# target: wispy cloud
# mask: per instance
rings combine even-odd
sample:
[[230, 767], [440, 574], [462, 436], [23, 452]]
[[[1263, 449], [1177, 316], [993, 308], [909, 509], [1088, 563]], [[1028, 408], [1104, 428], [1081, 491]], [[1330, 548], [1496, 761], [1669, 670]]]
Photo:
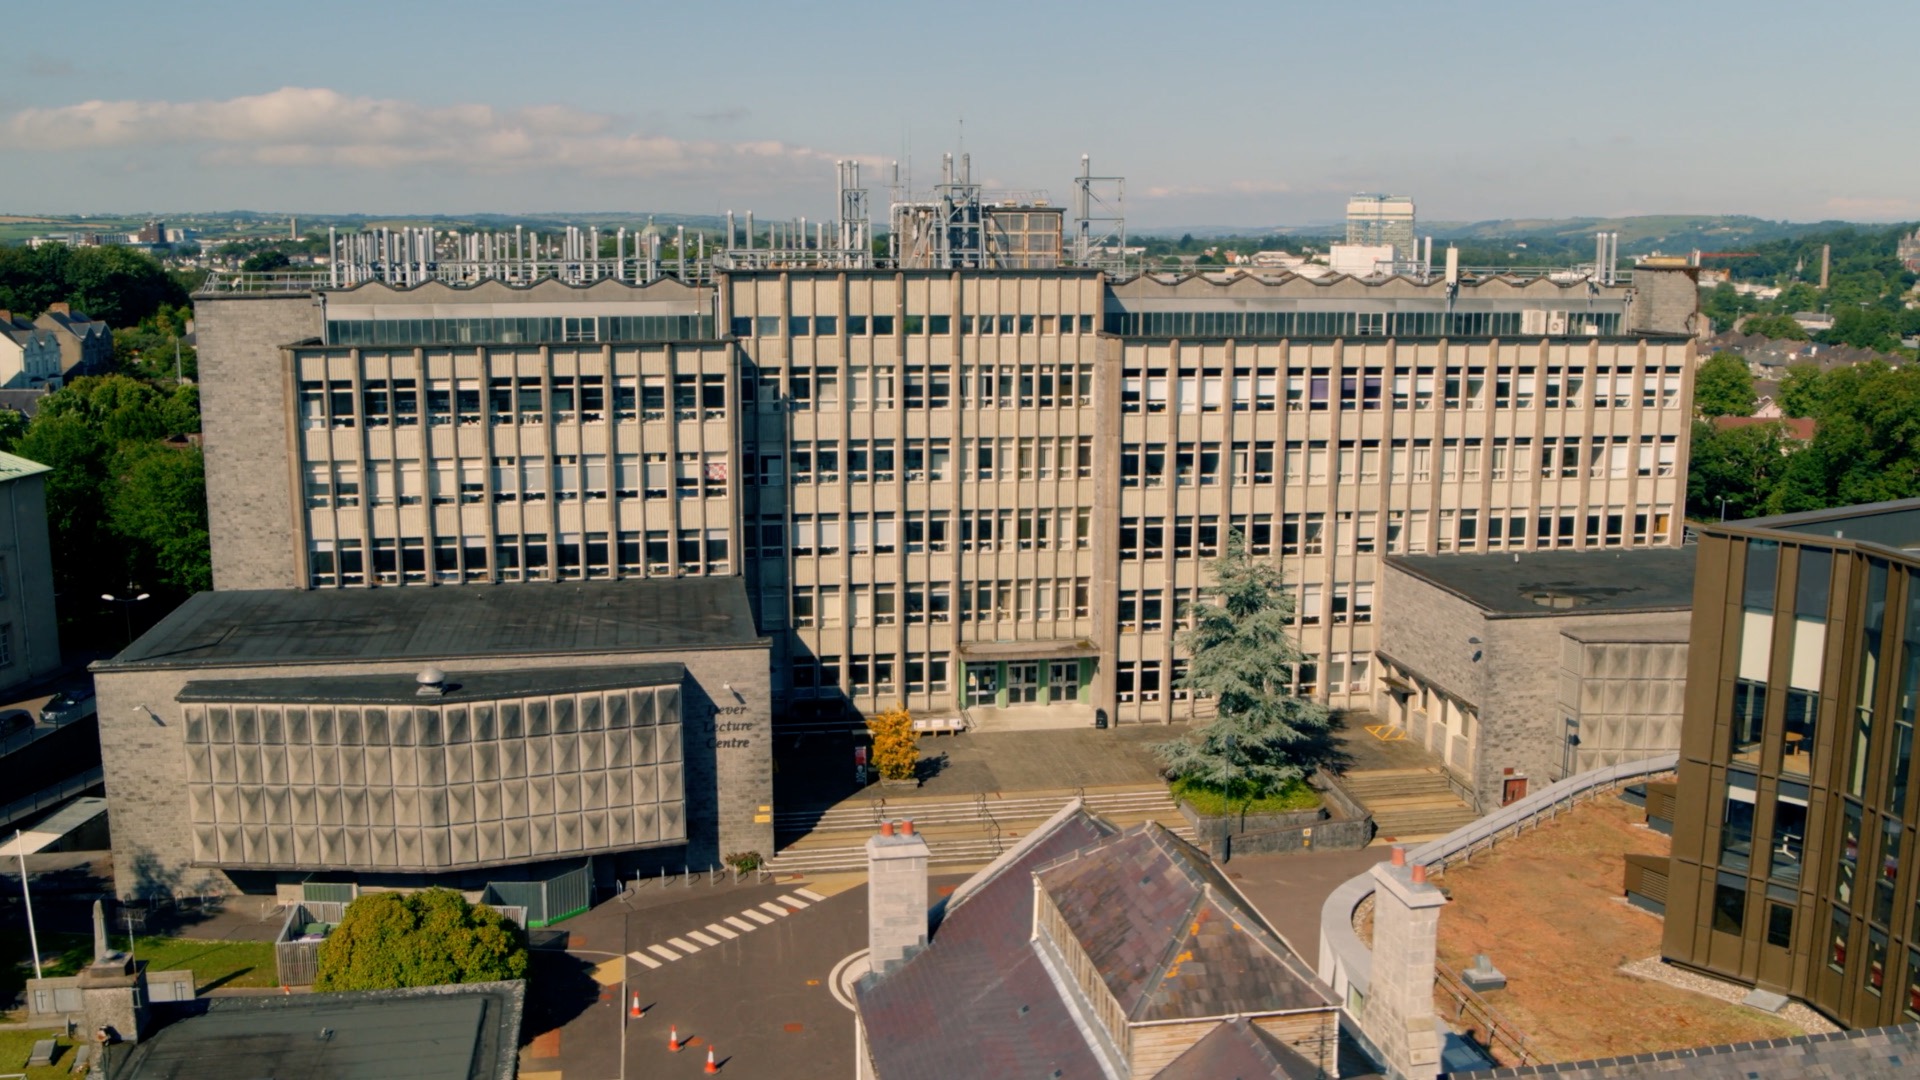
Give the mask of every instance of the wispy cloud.
[[328, 88], [287, 87], [264, 94], [205, 101], [118, 100], [22, 109], [0, 119], [0, 144], [54, 150], [170, 145], [198, 148], [212, 163], [375, 170], [426, 166], [480, 174], [563, 168], [604, 176], [651, 177], [721, 172], [731, 169], [764, 174], [796, 166], [815, 167], [835, 159], [833, 154], [777, 141], [684, 140], [628, 129], [614, 116], [558, 105], [503, 109], [481, 104], [430, 106], [404, 100], [350, 96]]
[[34, 54], [28, 57], [24, 66], [27, 74], [40, 78], [60, 78], [75, 75], [75, 69], [72, 63], [67, 59], [39, 54]]
[[1293, 187], [1285, 182], [1243, 179], [1217, 185], [1195, 185], [1151, 186], [1146, 188], [1143, 193], [1146, 197], [1156, 199], [1168, 199], [1208, 197], [1227, 195], [1249, 196], [1286, 194], [1294, 191]]

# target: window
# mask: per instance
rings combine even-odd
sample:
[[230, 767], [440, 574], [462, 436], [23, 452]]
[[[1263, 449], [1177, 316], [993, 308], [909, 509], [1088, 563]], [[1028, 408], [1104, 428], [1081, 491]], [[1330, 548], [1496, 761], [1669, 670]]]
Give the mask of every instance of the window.
[[1714, 894], [1712, 918], [1713, 930], [1738, 936], [1742, 933], [1747, 894], [1744, 879], [1737, 876], [1722, 873], [1717, 877]]
[[1832, 915], [1832, 920], [1828, 939], [1827, 958], [1828, 967], [1833, 971], [1844, 973], [1847, 961], [1848, 941], [1850, 930], [1850, 916], [1843, 911], [1835, 910]]
[[1770, 878], [1785, 883], [1797, 883], [1800, 879], [1806, 839], [1808, 789], [1803, 785], [1782, 781], [1774, 809], [1773, 835], [1770, 850]]
[[1794, 908], [1786, 904], [1770, 901], [1767, 905], [1766, 941], [1768, 945], [1781, 948], [1791, 947]]
[[1753, 774], [1735, 770], [1728, 773], [1728, 786], [1723, 813], [1719, 864], [1733, 870], [1744, 871], [1750, 866], [1755, 812], [1755, 778]]

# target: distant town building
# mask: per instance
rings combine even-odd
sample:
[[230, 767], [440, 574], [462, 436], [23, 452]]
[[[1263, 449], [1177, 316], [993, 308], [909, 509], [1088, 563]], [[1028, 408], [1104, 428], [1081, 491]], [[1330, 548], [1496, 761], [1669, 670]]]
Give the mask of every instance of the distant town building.
[[1897, 245], [1897, 256], [1902, 263], [1909, 271], [1920, 273], [1920, 229], [1916, 229], [1913, 234], [1901, 237]]
[[143, 227], [132, 234], [130, 240], [135, 243], [149, 245], [160, 245], [168, 242], [168, 230], [165, 222], [149, 220]]
[[1415, 204], [1410, 196], [1359, 193], [1349, 199], [1346, 214], [1346, 244], [1368, 246], [1385, 244], [1392, 247], [1394, 261], [1412, 263], [1417, 257], [1415, 230]]
[[69, 381], [80, 376], [105, 374], [113, 367], [114, 351], [112, 331], [107, 324], [75, 310], [67, 302], [55, 302], [34, 321], [35, 326], [53, 335], [58, 343], [62, 381]]
[[1333, 273], [1365, 278], [1393, 273], [1396, 256], [1394, 247], [1390, 244], [1358, 245], [1354, 244], [1330, 245], [1328, 261]]
[[61, 663], [45, 493], [47, 466], [10, 454], [0, 453], [0, 694], [58, 673]]
[[11, 311], [0, 310], [0, 389], [17, 390], [59, 386], [62, 372], [62, 348], [58, 335]]

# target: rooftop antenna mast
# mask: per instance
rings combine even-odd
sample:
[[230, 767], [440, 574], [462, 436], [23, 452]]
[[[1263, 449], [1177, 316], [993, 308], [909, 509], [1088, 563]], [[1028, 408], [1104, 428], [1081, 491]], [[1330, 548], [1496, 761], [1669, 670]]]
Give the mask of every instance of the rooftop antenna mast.
[[1111, 244], [1116, 245], [1118, 254], [1113, 266], [1124, 271], [1126, 255], [1126, 232], [1124, 211], [1125, 177], [1092, 175], [1089, 154], [1081, 156], [1081, 174], [1075, 178], [1073, 258], [1079, 266], [1092, 266], [1104, 261], [1103, 250]]

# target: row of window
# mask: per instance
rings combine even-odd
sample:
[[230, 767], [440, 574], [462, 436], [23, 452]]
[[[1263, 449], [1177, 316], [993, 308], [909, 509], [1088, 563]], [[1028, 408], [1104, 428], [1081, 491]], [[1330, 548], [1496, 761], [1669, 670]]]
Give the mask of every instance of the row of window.
[[430, 549], [423, 538], [374, 538], [369, 546], [359, 539], [313, 540], [308, 549], [310, 587], [440, 582], [581, 580], [626, 576], [684, 574], [724, 575], [731, 572], [728, 532], [724, 529], [682, 529], [676, 535], [668, 531], [561, 533], [550, 546], [547, 533], [498, 534], [490, 544], [485, 537], [438, 537]]
[[[1474, 437], [1440, 439], [1350, 440], [1334, 443], [1324, 440], [1289, 441], [1284, 444], [1281, 479], [1290, 484], [1371, 483], [1379, 481], [1383, 455], [1393, 482], [1432, 480], [1436, 457], [1442, 481], [1479, 481], [1486, 440]], [[1533, 438], [1492, 439], [1491, 454], [1485, 455], [1490, 479], [1616, 478], [1676, 475], [1678, 436], [1618, 436], [1546, 437], [1540, 441], [1538, 473], [1533, 468]], [[1119, 469], [1121, 487], [1216, 486], [1228, 481], [1264, 486], [1276, 482], [1275, 463], [1282, 444], [1270, 441], [1123, 443]]]
[[[1662, 540], [1671, 528], [1671, 508], [1659, 507], [1628, 516], [1623, 508], [1610, 507], [1603, 513], [1551, 507], [1535, 511], [1523, 510], [1460, 510], [1386, 510], [1385, 550], [1392, 554], [1428, 552], [1430, 526], [1432, 549], [1438, 552], [1527, 548], [1529, 539], [1539, 548], [1570, 547], [1581, 541], [1592, 547], [1641, 545]], [[1240, 531], [1253, 555], [1271, 554], [1273, 546], [1273, 514], [1256, 513], [1243, 515], [1184, 515], [1173, 518], [1170, 530], [1167, 516], [1127, 516], [1120, 522], [1120, 558], [1130, 561], [1163, 559], [1170, 550], [1176, 559], [1217, 556], [1226, 528]], [[1303, 555], [1373, 553], [1379, 541], [1379, 511], [1332, 511], [1281, 514], [1280, 555]]]
[[1131, 367], [1122, 374], [1122, 410], [1131, 413], [1197, 413], [1231, 411], [1277, 411], [1283, 385], [1287, 411], [1325, 411], [1337, 404], [1342, 410], [1380, 411], [1390, 402], [1395, 411], [1433, 409], [1438, 389], [1444, 408], [1476, 410], [1488, 407], [1487, 385], [1492, 383], [1492, 409], [1531, 409], [1538, 399], [1548, 408], [1631, 409], [1637, 381], [1641, 408], [1678, 408], [1682, 396], [1683, 374], [1681, 368], [1647, 369], [1636, 376], [1633, 368], [1601, 369], [1594, 375], [1590, 401], [1584, 369], [1518, 367], [1393, 370], [1375, 368], [1339, 373], [1326, 369], [1281, 374], [1277, 367], [1248, 370], [1182, 369], [1176, 372], [1157, 372]]
[[468, 459], [433, 459], [424, 466], [417, 460], [368, 459], [364, 468], [351, 461], [311, 463], [306, 468], [305, 499], [310, 508], [372, 506], [477, 503], [487, 500], [490, 480], [493, 502], [544, 502], [550, 493], [557, 502], [620, 499], [715, 498], [727, 495], [728, 466], [725, 453], [681, 452], [670, 458], [666, 453], [560, 455], [531, 457], [495, 456], [490, 463]]
[[629, 342], [705, 340], [714, 338], [715, 319], [708, 315], [655, 315], [649, 316], [523, 317], [477, 317], [434, 319], [387, 318], [359, 320], [337, 319], [325, 323], [326, 344], [338, 346], [387, 346], [597, 342]]
[[723, 419], [726, 415], [726, 374], [706, 373], [614, 377], [609, 413], [608, 379], [604, 375], [495, 376], [483, 381], [477, 378], [427, 379], [423, 399], [420, 380], [409, 378], [350, 380], [302, 380], [298, 394], [303, 426], [309, 429], [366, 427], [370, 428], [492, 424], [605, 423], [610, 415], [614, 421]]
[[1121, 336], [1271, 338], [1320, 337], [1512, 337], [1524, 334], [1563, 337], [1618, 336], [1623, 313], [1616, 311], [1540, 311], [1170, 311], [1108, 312], [1103, 323], [1107, 332]]
[[1093, 334], [1096, 322], [1094, 315], [1015, 314], [963, 315], [956, 318], [947, 314], [922, 315], [910, 314], [897, 318], [893, 315], [832, 315], [793, 316], [734, 316], [730, 324], [731, 335], [737, 338], [774, 338], [785, 334], [791, 337], [832, 337], [840, 334], [843, 323], [846, 334], [853, 337], [887, 337], [898, 331], [907, 336], [950, 335], [957, 326], [961, 335], [1031, 335]]
[[909, 653], [902, 656], [883, 654], [854, 659], [844, 666], [845, 683], [841, 658], [836, 655], [797, 658], [793, 663], [789, 674], [795, 694], [808, 697], [831, 696], [844, 692], [860, 698], [871, 695], [943, 693], [949, 691], [948, 658], [920, 653]]

